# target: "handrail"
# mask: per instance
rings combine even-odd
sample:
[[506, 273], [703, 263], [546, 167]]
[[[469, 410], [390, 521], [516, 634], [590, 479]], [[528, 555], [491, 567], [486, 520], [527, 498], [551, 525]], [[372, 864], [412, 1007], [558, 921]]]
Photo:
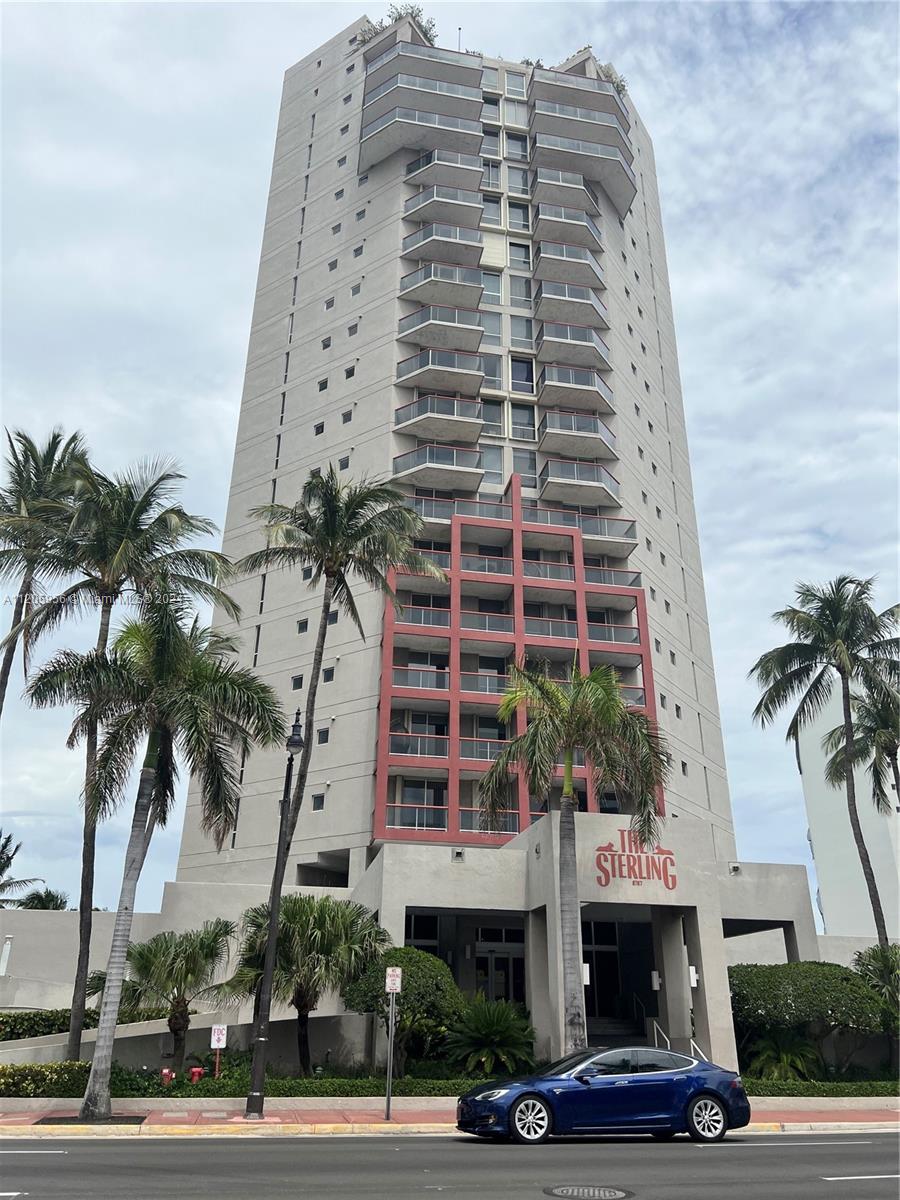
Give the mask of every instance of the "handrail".
[[[637, 993], [632, 993], [632, 1010], [635, 1021], [640, 1023], [642, 1029], [646, 1034], [646, 1027], [647, 1019], [646, 1008]], [[642, 1015], [640, 1018], [638, 1015], [637, 1009], [640, 1008]]]
[[661, 1036], [667, 1049], [671, 1051], [671, 1042], [668, 1036], [655, 1019], [651, 1019], [654, 1039], [654, 1044], [655, 1048], [660, 1048], [658, 1037]]
[[692, 1037], [690, 1040], [690, 1048], [695, 1057], [696, 1057], [702, 1061], [706, 1062], [710, 1061]]

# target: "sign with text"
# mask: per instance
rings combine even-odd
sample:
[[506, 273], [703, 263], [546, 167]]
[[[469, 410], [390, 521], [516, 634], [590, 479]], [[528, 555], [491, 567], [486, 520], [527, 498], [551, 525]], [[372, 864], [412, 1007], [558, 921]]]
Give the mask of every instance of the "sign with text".
[[227, 1036], [227, 1025], [213, 1025], [211, 1028], [211, 1040], [210, 1045], [211, 1049], [218, 1050], [226, 1048]]
[[607, 887], [613, 879], [630, 880], [633, 886], [641, 886], [646, 881], [660, 881], [668, 891], [674, 890], [677, 883], [674, 852], [658, 845], [652, 850], [646, 849], [631, 829], [620, 829], [618, 847], [613, 841], [596, 848], [597, 883], [601, 887]]
[[386, 967], [385, 992], [389, 994], [399, 994], [402, 990], [402, 969], [398, 967]]

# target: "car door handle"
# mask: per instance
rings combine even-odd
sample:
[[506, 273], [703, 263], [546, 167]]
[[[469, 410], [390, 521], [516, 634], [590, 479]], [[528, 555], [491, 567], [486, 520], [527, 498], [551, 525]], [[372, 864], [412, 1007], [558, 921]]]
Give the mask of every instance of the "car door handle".
[[614, 1086], [618, 1087], [621, 1086], [625, 1086], [629, 1085], [630, 1081], [628, 1080], [621, 1080], [616, 1082]]

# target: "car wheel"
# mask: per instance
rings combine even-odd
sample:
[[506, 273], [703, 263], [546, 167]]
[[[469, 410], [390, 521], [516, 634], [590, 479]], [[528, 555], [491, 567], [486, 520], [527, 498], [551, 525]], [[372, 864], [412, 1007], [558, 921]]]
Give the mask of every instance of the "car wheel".
[[716, 1142], [724, 1137], [728, 1127], [726, 1111], [721, 1102], [709, 1095], [701, 1095], [692, 1101], [687, 1110], [687, 1131], [692, 1139], [699, 1142]]
[[661, 1141], [668, 1141], [673, 1139], [676, 1135], [675, 1131], [658, 1131], [651, 1134], [653, 1139]]
[[509, 1121], [510, 1133], [514, 1140], [522, 1144], [540, 1144], [548, 1138], [551, 1128], [551, 1112], [545, 1101], [536, 1096], [525, 1096], [516, 1103], [510, 1112]]

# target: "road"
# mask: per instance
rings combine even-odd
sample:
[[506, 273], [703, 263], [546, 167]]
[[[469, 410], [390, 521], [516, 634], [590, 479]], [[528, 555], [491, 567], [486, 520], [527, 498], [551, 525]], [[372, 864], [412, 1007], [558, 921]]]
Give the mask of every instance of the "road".
[[717, 1146], [699, 1146], [682, 1137], [667, 1145], [643, 1139], [571, 1139], [528, 1148], [461, 1137], [362, 1137], [234, 1139], [92, 1139], [5, 1140], [0, 1143], [0, 1196], [38, 1200], [176, 1200], [212, 1196], [219, 1200], [272, 1200], [287, 1197], [350, 1200], [446, 1196], [448, 1200], [542, 1200], [546, 1188], [576, 1184], [615, 1187], [641, 1200], [884, 1200], [894, 1200], [898, 1192], [898, 1140], [895, 1134], [868, 1133], [833, 1135], [733, 1135]]

